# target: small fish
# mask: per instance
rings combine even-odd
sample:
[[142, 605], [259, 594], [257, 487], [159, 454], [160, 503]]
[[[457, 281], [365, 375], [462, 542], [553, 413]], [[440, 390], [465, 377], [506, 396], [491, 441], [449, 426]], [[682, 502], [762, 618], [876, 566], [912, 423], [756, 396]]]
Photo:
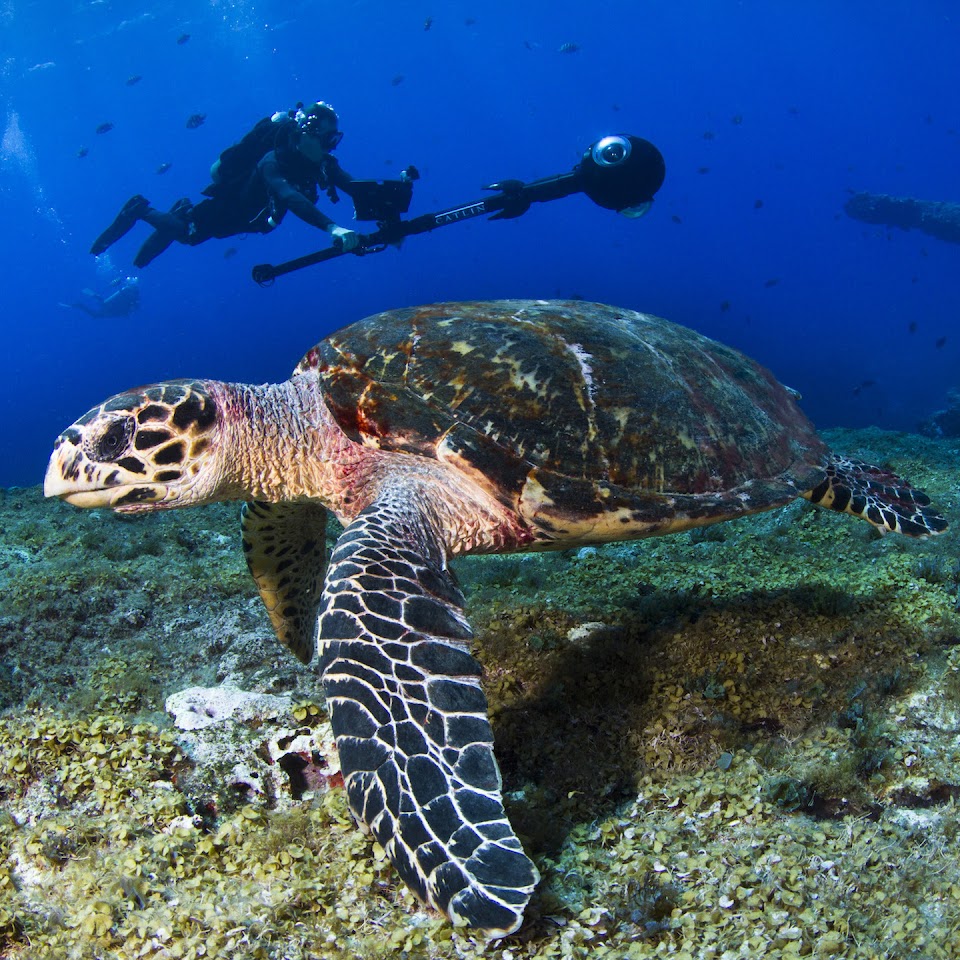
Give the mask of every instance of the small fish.
[[796, 106], [790, 106], [788, 109], [789, 114], [793, 116], [798, 116], [800, 112], [799, 108]]
[[697, 173], [703, 175], [709, 173], [710, 169], [708, 166], [702, 166], [697, 169]]
[[186, 122], [186, 127], [189, 129], [195, 129], [201, 126], [205, 122], [206, 114], [196, 113], [189, 117]]
[[743, 121], [743, 116], [740, 114], [735, 114], [731, 119], [731, 123], [735, 125], [741, 125]]
[[157, 175], [161, 175], [167, 172], [171, 168], [172, 164], [171, 162], [162, 162], [155, 171]]
[[236, 255], [238, 251], [236, 247], [231, 246], [226, 249], [223, 254], [224, 259], [229, 259]]
[[431, 27], [433, 22], [433, 18], [428, 16], [425, 20], [423, 27], [424, 31], [429, 31]]
[[581, 49], [579, 44], [572, 42], [565, 42], [560, 45], [558, 52], [566, 54], [572, 54], [577, 52]]
[[464, 21], [465, 26], [471, 26], [477, 23], [476, 18], [472, 17], [467, 17]]
[[716, 135], [713, 130], [708, 130], [703, 133], [703, 139], [710, 141], [714, 140]]
[[908, 333], [913, 334], [918, 330], [918, 325], [917, 321], [911, 321], [908, 326]]
[[26, 72], [35, 72], [48, 70], [55, 67], [56, 63], [52, 61], [38, 63], [28, 68]]
[[397, 74], [392, 78], [391, 83], [392, 86], [397, 86], [404, 82], [405, 78], [403, 74]]
[[615, 103], [611, 105], [611, 110], [615, 112], [619, 112], [620, 110], [620, 105], [616, 103]]
[[935, 341], [935, 348], [940, 349], [944, 347], [947, 341], [947, 336], [942, 336]]
[[96, 134], [100, 135], [105, 134], [110, 131], [114, 128], [114, 124], [111, 122], [104, 122], [99, 125], [95, 130]]
[[723, 300], [720, 305], [720, 310], [723, 312], [729, 311], [731, 307], [731, 302], [728, 300]]
[[87, 156], [89, 152], [89, 148], [85, 146], [81, 146], [77, 151], [76, 156], [79, 158], [83, 158]]
[[764, 284], [765, 288], [771, 288], [777, 286], [780, 282], [780, 278], [771, 278], [766, 280]]
[[183, 45], [187, 43], [190, 39], [190, 34], [184, 33], [178, 37], [176, 41], [178, 45]]
[[139, 83], [142, 78], [142, 75], [132, 75], [124, 82], [129, 88]]
[[865, 379], [852, 390], [854, 396], [859, 396], [862, 390], [869, 388], [876, 385], [876, 381], [872, 379]]
[[919, 276], [915, 275], [911, 277], [911, 283], [916, 284], [919, 280]]
[[756, 199], [753, 203], [754, 209], [761, 209], [764, 205], [764, 201], [761, 199]]
[[680, 216], [679, 216], [675, 214], [671, 217], [672, 222], [676, 224], [681, 224], [682, 220]]

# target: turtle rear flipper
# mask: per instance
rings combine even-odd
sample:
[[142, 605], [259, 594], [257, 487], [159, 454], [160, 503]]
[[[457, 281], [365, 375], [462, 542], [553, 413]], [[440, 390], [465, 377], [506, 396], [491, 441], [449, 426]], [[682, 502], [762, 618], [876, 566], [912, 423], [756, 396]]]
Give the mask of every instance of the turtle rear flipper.
[[323, 680], [350, 806], [386, 851], [404, 881], [425, 903], [492, 938], [507, 935], [520, 925], [524, 908], [539, 878], [505, 815], [485, 696], [479, 684], [481, 668], [467, 648], [472, 634], [463, 614], [463, 596], [446, 565], [444, 544], [417, 507], [417, 494], [399, 486], [366, 509], [347, 527], [330, 557], [319, 622], [319, 645]]
[[826, 478], [816, 487], [802, 495], [815, 504], [863, 518], [883, 533], [896, 532], [913, 537], [923, 537], [943, 533], [948, 527], [947, 521], [931, 504], [929, 497], [889, 470], [837, 454], [832, 454], [826, 464]]

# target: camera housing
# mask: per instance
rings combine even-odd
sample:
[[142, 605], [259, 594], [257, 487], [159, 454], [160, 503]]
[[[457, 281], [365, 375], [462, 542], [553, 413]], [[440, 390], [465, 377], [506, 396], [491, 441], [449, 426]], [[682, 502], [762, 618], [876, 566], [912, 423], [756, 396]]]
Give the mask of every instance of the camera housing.
[[605, 137], [588, 147], [576, 169], [584, 193], [598, 205], [632, 217], [640, 216], [648, 210], [656, 192], [662, 186], [666, 171], [663, 156], [657, 148], [647, 140], [627, 134], [618, 134]]
[[399, 221], [401, 215], [407, 212], [412, 198], [414, 178], [390, 180], [354, 180], [350, 186], [356, 219], [363, 221], [375, 221], [387, 223]]

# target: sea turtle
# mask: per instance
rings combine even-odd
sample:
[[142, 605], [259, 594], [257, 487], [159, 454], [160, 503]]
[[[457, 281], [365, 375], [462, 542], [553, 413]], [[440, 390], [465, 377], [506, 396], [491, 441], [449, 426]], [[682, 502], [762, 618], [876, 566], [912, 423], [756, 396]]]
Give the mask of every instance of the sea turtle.
[[[287, 382], [254, 386], [188, 378], [131, 390], [96, 406], [59, 436], [46, 473], [45, 492], [74, 504], [132, 513], [221, 500], [243, 500], [242, 535], [247, 561], [279, 639], [306, 663], [316, 650], [351, 809], [382, 845], [402, 878], [423, 902], [493, 938], [515, 931], [539, 876], [505, 817], [479, 663], [470, 655], [463, 596], [446, 562], [452, 555], [550, 549], [665, 534], [778, 507], [798, 497], [866, 519], [880, 530], [925, 537], [947, 527], [926, 496], [887, 470], [831, 454], [800, 410], [795, 395], [745, 355], [680, 326], [646, 314], [585, 302], [501, 301], [441, 304], [389, 311], [347, 326], [310, 349]], [[329, 509], [345, 527], [327, 563], [324, 526]]]

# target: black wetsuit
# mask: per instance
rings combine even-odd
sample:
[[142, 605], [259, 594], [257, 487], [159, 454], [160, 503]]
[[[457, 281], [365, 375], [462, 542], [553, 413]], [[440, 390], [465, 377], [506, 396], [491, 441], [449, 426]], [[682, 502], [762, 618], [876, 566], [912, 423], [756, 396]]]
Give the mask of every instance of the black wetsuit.
[[133, 262], [143, 268], [174, 242], [197, 246], [211, 238], [225, 238], [246, 233], [268, 233], [277, 226], [289, 210], [305, 222], [324, 230], [334, 221], [315, 207], [321, 189], [336, 203], [338, 189], [350, 196], [353, 179], [331, 154], [326, 154], [319, 163], [313, 162], [293, 146], [280, 143], [259, 161], [255, 170], [245, 179], [229, 183], [211, 184], [204, 192], [210, 197], [194, 205], [185, 199], [177, 202], [168, 213], [149, 208], [137, 212], [137, 217], [154, 227], [154, 232], [144, 243]]
[[224, 238], [243, 233], [269, 233], [278, 225], [289, 210], [306, 222], [325, 231], [334, 220], [315, 207], [322, 189], [334, 198], [338, 189], [350, 196], [353, 178], [341, 168], [336, 159], [329, 154], [317, 165], [295, 149], [269, 151], [259, 162], [253, 175], [242, 185], [217, 192], [216, 196], [201, 202], [190, 209], [187, 224], [187, 234], [181, 242], [195, 245], [212, 238]]

